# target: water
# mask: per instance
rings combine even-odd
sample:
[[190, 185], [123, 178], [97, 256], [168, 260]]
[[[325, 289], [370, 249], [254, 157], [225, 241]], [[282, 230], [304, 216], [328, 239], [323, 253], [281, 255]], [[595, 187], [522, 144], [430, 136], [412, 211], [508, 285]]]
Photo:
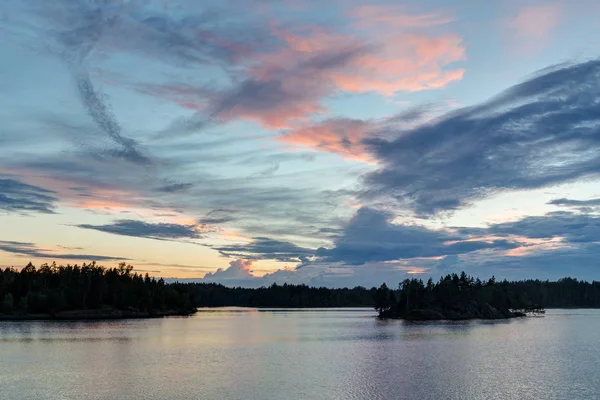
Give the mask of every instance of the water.
[[103, 322], [0, 322], [0, 399], [431, 399], [600, 399], [600, 310], [549, 310], [545, 317], [496, 322], [438, 323], [411, 324], [400, 321], [377, 321], [372, 310], [259, 311], [243, 309], [221, 309], [201, 312], [193, 317]]

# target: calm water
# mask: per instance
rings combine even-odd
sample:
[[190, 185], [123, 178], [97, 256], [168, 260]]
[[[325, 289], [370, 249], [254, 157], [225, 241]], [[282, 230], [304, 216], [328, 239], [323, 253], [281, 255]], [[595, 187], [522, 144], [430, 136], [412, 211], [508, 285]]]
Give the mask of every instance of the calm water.
[[543, 317], [492, 323], [488, 322], [411, 324], [400, 321], [378, 321], [371, 310], [262, 311], [239, 309], [221, 309], [203, 312], [189, 318], [76, 323], [50, 322], [0, 322], [0, 399], [7, 399], [414, 399], [600, 399], [600, 310], [551, 310]]

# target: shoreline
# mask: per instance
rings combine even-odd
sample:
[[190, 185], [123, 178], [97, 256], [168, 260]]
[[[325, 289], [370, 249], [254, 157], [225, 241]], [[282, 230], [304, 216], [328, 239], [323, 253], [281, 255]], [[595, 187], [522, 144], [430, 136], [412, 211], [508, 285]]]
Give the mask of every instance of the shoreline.
[[467, 321], [500, 321], [526, 317], [528, 316], [525, 314], [519, 314], [517, 315], [513, 315], [506, 317], [483, 318], [481, 317], [457, 318], [446, 318], [448, 317], [440, 318], [419, 318], [391, 317], [383, 317], [377, 316], [378, 319], [383, 320], [400, 320], [410, 322], [442, 322], [446, 321], [450, 322]]
[[430, 309], [413, 309], [403, 314], [391, 309], [380, 311], [378, 317], [380, 319], [394, 319], [410, 321], [455, 321], [478, 320], [502, 320], [522, 317], [526, 317], [527, 313], [520, 310], [513, 311], [504, 309], [497, 309], [487, 304], [481, 305], [477, 308], [472, 307], [468, 307], [461, 309], [446, 310]]

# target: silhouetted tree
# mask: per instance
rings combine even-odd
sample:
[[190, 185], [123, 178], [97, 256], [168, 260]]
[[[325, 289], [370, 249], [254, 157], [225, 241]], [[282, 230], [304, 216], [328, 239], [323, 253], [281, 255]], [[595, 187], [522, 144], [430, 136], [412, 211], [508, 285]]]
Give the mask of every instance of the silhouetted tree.
[[119, 264], [117, 268], [105, 268], [93, 262], [89, 264], [58, 266], [54, 263], [50, 265], [44, 264], [37, 269], [30, 263], [19, 271], [12, 268], [0, 269], [0, 314], [44, 314], [55, 315], [63, 311], [98, 309], [109, 309], [133, 311], [150, 315], [155, 315], [166, 310], [179, 313], [188, 313], [194, 310], [188, 289], [180, 286], [165, 285], [163, 281], [133, 273], [133, 267], [124, 263]]
[[438, 318], [442, 316], [454, 318], [466, 318], [472, 315], [491, 317], [513, 310], [528, 310], [546, 307], [600, 307], [600, 281], [590, 283], [571, 278], [564, 278], [555, 282], [536, 280], [496, 282], [495, 276], [484, 282], [464, 274], [451, 274], [441, 277], [437, 283], [430, 278], [425, 285], [421, 279], [407, 279], [400, 284], [398, 290], [393, 290], [384, 284], [377, 288], [368, 289], [361, 287], [336, 289], [285, 284], [253, 289], [238, 287], [234, 288], [214, 283], [166, 283], [162, 278], [158, 279], [136, 273], [131, 265], [120, 263], [116, 268], [106, 268], [95, 263], [76, 265], [43, 264], [38, 269], [30, 263], [20, 270], [12, 268], [0, 269], [0, 314], [39, 314], [55, 315], [63, 311], [93, 309], [136, 310], [153, 316], [170, 310], [182, 313], [190, 313], [197, 307], [234, 306], [261, 307], [374, 307], [383, 316], [414, 318]]
[[[381, 317], [390, 317], [414, 319], [438, 319], [501, 318], [520, 315], [528, 311], [542, 311], [544, 306], [600, 306], [600, 284], [596, 282], [590, 283], [582, 283], [567, 277], [555, 283], [550, 282], [530, 281], [509, 282], [505, 280], [497, 284], [495, 277], [490, 278], [485, 285], [479, 279], [475, 279], [463, 272], [459, 275], [451, 274], [444, 276], [435, 284], [430, 278], [425, 286], [421, 279], [407, 279], [400, 284], [395, 304], [381, 307], [382, 295], [379, 290], [375, 292], [374, 302]], [[549, 301], [549, 292], [557, 293], [557, 302]]]

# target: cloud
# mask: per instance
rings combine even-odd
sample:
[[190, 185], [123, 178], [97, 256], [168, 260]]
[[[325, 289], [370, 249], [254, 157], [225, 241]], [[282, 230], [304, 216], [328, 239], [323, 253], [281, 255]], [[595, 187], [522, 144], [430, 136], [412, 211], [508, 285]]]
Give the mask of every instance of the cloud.
[[[337, 264], [361, 266], [353, 269], [352, 275], [357, 277], [359, 268], [369, 269], [378, 263], [392, 263], [405, 269], [426, 270], [426, 276], [446, 273], [450, 271], [466, 270], [478, 275], [482, 274], [509, 277], [534, 277], [551, 272], [554, 277], [565, 276], [564, 269], [577, 270], [578, 276], [595, 277], [596, 258], [600, 251], [600, 216], [566, 212], [555, 212], [540, 216], [530, 216], [517, 221], [495, 224], [482, 228], [454, 228], [442, 230], [434, 230], [415, 225], [395, 224], [391, 213], [362, 207], [335, 240], [333, 248], [321, 248], [317, 250], [316, 257], [308, 266], [328, 265], [333, 267]], [[553, 271], [544, 271], [550, 264]]]
[[314, 255], [316, 250], [300, 247], [290, 242], [277, 240], [265, 237], [255, 237], [250, 243], [246, 244], [213, 247], [225, 256], [232, 257], [243, 257], [255, 259], [255, 260], [266, 259], [276, 260], [285, 262], [290, 261], [303, 262], [307, 260], [307, 257]]
[[243, 280], [255, 278], [252, 272], [251, 268], [255, 260], [249, 260], [237, 259], [229, 263], [229, 267], [226, 269], [219, 268], [214, 272], [206, 274], [203, 279], [205, 281], [226, 282], [234, 280]]
[[348, 118], [333, 118], [322, 122], [292, 129], [284, 133], [275, 140], [299, 146], [308, 147], [320, 151], [340, 154], [346, 158], [366, 162], [370, 161], [369, 157], [362, 145], [362, 140], [366, 138], [370, 134], [373, 127], [371, 121], [366, 121]]
[[180, 192], [185, 191], [193, 187], [193, 183], [172, 183], [162, 186], [157, 189], [159, 192], [168, 193], [176, 193]]
[[120, 7], [116, 10], [100, 2], [72, 2], [58, 1], [51, 3], [34, 1], [30, 4], [29, 17], [37, 17], [44, 21], [35, 31], [51, 50], [67, 64], [75, 81], [81, 103], [98, 128], [120, 148], [116, 150], [108, 150], [108, 154], [114, 157], [120, 157], [135, 163], [146, 164], [150, 163], [150, 159], [140, 151], [137, 144], [134, 140], [123, 136], [121, 127], [115, 117], [111, 112], [102, 93], [95, 87], [89, 75], [87, 63], [91, 53], [95, 51], [102, 37], [113, 28], [119, 19], [118, 12], [123, 11], [128, 7]]
[[438, 105], [431, 103], [408, 108], [386, 118], [366, 120], [339, 117], [326, 119], [315, 123], [302, 124], [292, 129], [284, 130], [280, 136], [275, 139], [280, 142], [303, 148], [309, 148], [316, 151], [327, 152], [338, 154], [347, 159], [374, 164], [376, 161], [365, 144], [365, 139], [383, 137], [389, 131], [390, 127], [397, 125], [402, 129], [406, 129], [423, 122], [427, 118], [437, 114]]
[[558, 198], [560, 199], [555, 199], [548, 202], [547, 204], [559, 206], [574, 207], [596, 207], [600, 206], [600, 199], [579, 200], [564, 198]]
[[38, 248], [35, 244], [26, 242], [6, 241], [0, 241], [0, 251], [26, 256], [37, 258], [52, 259], [79, 260], [99, 261], [114, 260], [127, 260], [127, 258], [119, 257], [98, 255], [82, 254], [55, 253], [51, 251]]
[[[461, 68], [447, 69], [450, 64], [465, 60], [466, 56], [461, 37], [453, 34], [448, 34], [444, 36], [432, 37], [414, 34], [408, 34], [383, 40], [378, 49], [371, 54], [365, 54], [358, 58], [345, 69], [332, 74], [332, 78], [336, 85], [343, 91], [355, 93], [375, 92], [388, 96], [394, 95], [398, 92], [411, 92], [441, 88], [454, 81], [462, 80], [465, 70]], [[402, 43], [402, 47], [398, 48], [398, 43]]]
[[[259, 46], [268, 46], [270, 36], [268, 30], [259, 25], [252, 24], [248, 17], [251, 13], [234, 13], [226, 7], [221, 6], [216, 2], [208, 2], [199, 10], [187, 6], [185, 14], [158, 9], [143, 1], [80, 1], [60, 0], [50, 3], [43, 0], [30, 0], [26, 7], [14, 7], [13, 13], [7, 22], [13, 24], [12, 29], [24, 26], [34, 31], [54, 35], [63, 46], [72, 49], [68, 55], [82, 60], [93, 50], [104, 52], [118, 52], [139, 55], [151, 60], [186, 67], [209, 63], [230, 64], [247, 53], [255, 52]], [[27, 18], [17, 19], [18, 11]]]
[[490, 234], [515, 235], [524, 236], [531, 238], [548, 238], [559, 237], [563, 239], [568, 243], [579, 243], [600, 242], [600, 217], [592, 215], [580, 214], [569, 212], [555, 212], [540, 216], [529, 216], [517, 221], [491, 225], [486, 231]]
[[382, 29], [382, 26], [395, 29], [410, 28], [419, 28], [443, 25], [453, 21], [452, 18], [440, 12], [436, 12], [425, 14], [411, 14], [407, 13], [407, 7], [402, 5], [363, 5], [356, 8], [349, 13], [350, 16], [357, 20], [356, 26], [360, 28], [367, 28]]
[[[483, 278], [493, 276], [514, 279], [539, 278], [540, 274], [555, 279], [571, 274], [589, 279], [596, 277], [597, 260], [600, 253], [600, 217], [596, 216], [562, 212], [524, 218], [517, 221], [490, 225], [483, 228], [457, 228], [434, 230], [422, 226], [393, 223], [394, 215], [388, 212], [363, 207], [336, 237], [332, 248], [319, 248], [314, 256], [299, 256], [303, 262], [294, 269], [286, 268], [277, 270], [259, 277], [252, 274], [251, 263], [237, 260], [227, 270], [208, 275], [208, 281], [233, 286], [259, 287], [282, 282], [334, 287], [375, 286], [384, 282], [393, 286], [413, 273], [424, 278], [463, 270]], [[229, 253], [230, 256], [255, 256], [266, 259], [274, 259], [267, 254], [294, 253], [294, 245], [270, 241], [266, 245], [233, 246], [232, 250], [240, 250], [239, 254]]]
[[201, 224], [216, 225], [223, 224], [234, 221], [235, 219], [236, 210], [232, 209], [226, 209], [218, 208], [212, 210], [202, 217], [198, 219], [198, 223]]
[[538, 279], [542, 276], [546, 279], [556, 280], [567, 276], [576, 277], [590, 281], [597, 280], [598, 272], [598, 260], [600, 256], [600, 246], [596, 243], [587, 243], [579, 246], [556, 249], [528, 254], [521, 257], [497, 257], [480, 261], [473, 261], [467, 264], [470, 270], [479, 274], [502, 276], [508, 279]]
[[473, 238], [467, 235], [459, 235], [445, 230], [432, 230], [422, 226], [398, 224], [393, 223], [394, 214], [362, 206], [348, 223], [341, 234], [335, 239], [333, 248], [319, 248], [316, 253], [320, 262], [341, 262], [349, 264], [360, 265], [368, 262], [430, 257], [441, 257], [453, 254], [462, 254], [487, 249], [500, 249], [504, 250], [519, 247], [520, 243], [510, 240], [490, 240]]
[[149, 223], [141, 221], [131, 220], [118, 220], [112, 224], [100, 225], [81, 224], [76, 226], [82, 228], [96, 230], [103, 232], [119, 235], [146, 238], [161, 240], [188, 239], [195, 239], [200, 237], [197, 227], [193, 225], [184, 225], [169, 223]]
[[390, 198], [422, 215], [426, 215], [455, 210], [499, 191], [540, 188], [583, 178], [597, 176], [600, 171], [600, 124], [598, 120], [598, 103], [600, 99], [600, 60], [595, 60], [554, 67], [542, 71], [532, 78], [505, 91], [495, 98], [476, 106], [459, 109], [409, 131], [399, 132], [392, 126], [386, 134], [399, 137], [392, 140], [378, 138], [365, 140], [365, 144], [382, 167], [366, 176], [365, 198]]
[[55, 213], [54, 209], [58, 200], [55, 196], [56, 193], [38, 186], [29, 185], [14, 179], [6, 178], [0, 178], [0, 210], [8, 212], [26, 213], [35, 212], [50, 214]]
[[410, 92], [442, 88], [452, 81], [461, 80], [465, 70], [452, 65], [466, 59], [466, 52], [460, 36], [450, 33], [434, 36], [413, 32], [404, 32], [387, 35], [368, 29], [364, 32], [351, 34], [324, 28], [301, 24], [281, 29], [272, 25], [272, 35], [277, 39], [277, 43], [264, 51], [249, 53], [238, 60], [238, 68], [231, 71], [233, 84], [220, 87], [175, 82], [166, 84], [136, 84], [135, 89], [142, 93], [159, 97], [198, 112], [183, 128], [179, 123], [165, 133], [185, 132], [207, 126], [215, 122], [225, 122], [240, 119], [257, 122], [267, 129], [294, 129], [298, 123], [306, 123], [310, 116], [327, 113], [323, 100], [338, 93], [375, 93], [386, 96], [391, 96], [399, 92]]
[[517, 14], [513, 19], [509, 21], [508, 27], [512, 33], [515, 45], [522, 51], [530, 51], [544, 46], [552, 32], [560, 22], [563, 10], [561, 4], [557, 3], [546, 3], [548, 4], [531, 5], [520, 8]]
[[98, 93], [88, 75], [87, 71], [81, 70], [75, 74], [78, 90], [82, 103], [93, 120], [100, 129], [103, 132], [117, 144], [122, 148], [119, 150], [109, 151], [110, 155], [122, 158], [138, 164], [148, 164], [152, 161], [139, 150], [135, 140], [124, 137], [121, 133], [121, 128], [115, 117], [110, 112], [108, 107], [102, 98], [100, 93]]

